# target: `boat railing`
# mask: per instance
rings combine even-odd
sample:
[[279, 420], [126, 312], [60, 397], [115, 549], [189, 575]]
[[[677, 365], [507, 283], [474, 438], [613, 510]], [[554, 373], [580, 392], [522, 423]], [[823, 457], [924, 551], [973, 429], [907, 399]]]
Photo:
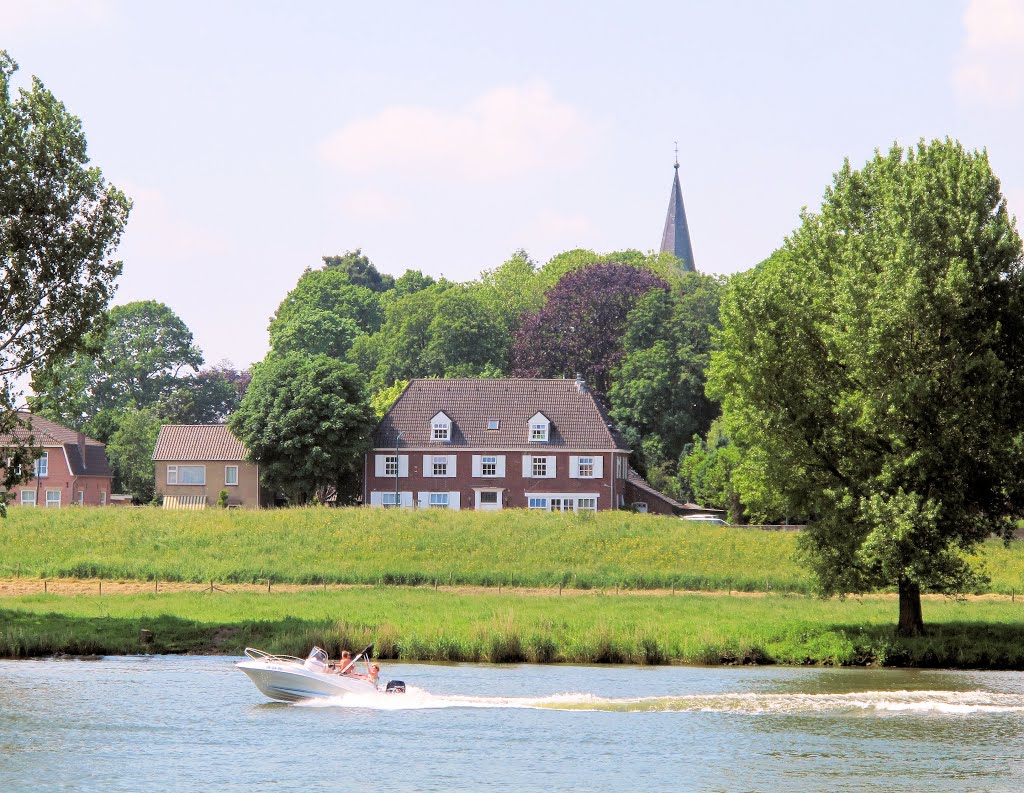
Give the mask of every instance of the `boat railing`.
[[293, 656], [283, 655], [276, 655], [268, 653], [252, 647], [245, 647], [244, 654], [252, 660], [256, 660], [292, 662], [303, 664], [304, 660]]

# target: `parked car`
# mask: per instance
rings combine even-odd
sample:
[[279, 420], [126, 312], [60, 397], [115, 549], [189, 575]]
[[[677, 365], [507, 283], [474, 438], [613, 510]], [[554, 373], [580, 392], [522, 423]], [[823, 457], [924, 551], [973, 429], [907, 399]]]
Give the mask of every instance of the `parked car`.
[[694, 514], [681, 516], [682, 520], [710, 523], [716, 525], [726, 526], [730, 525], [727, 521], [717, 516], [709, 514]]

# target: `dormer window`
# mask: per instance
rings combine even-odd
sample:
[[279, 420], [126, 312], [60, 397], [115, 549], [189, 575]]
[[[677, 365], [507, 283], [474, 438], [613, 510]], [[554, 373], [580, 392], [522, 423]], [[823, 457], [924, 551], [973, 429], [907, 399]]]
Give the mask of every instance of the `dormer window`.
[[547, 442], [549, 438], [550, 420], [542, 413], [539, 412], [530, 419], [529, 426], [529, 438], [530, 442]]
[[432, 441], [448, 442], [451, 438], [451, 419], [441, 411], [433, 417], [431, 421], [431, 433], [430, 437]]

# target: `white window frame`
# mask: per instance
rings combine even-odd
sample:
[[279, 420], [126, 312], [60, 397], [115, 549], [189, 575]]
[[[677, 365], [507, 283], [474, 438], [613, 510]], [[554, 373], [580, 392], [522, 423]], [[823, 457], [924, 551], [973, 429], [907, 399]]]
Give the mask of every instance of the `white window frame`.
[[[37, 504], [37, 493], [35, 489], [22, 489], [20, 492], [19, 502], [21, 506], [30, 506], [35, 507]], [[31, 499], [26, 499], [27, 494], [31, 496]]]
[[448, 477], [448, 456], [433, 456], [431, 460], [431, 477]]
[[545, 442], [549, 441], [550, 421], [543, 413], [538, 412], [531, 417], [529, 421], [529, 429], [528, 438], [530, 443], [539, 442]]
[[448, 442], [451, 438], [451, 419], [444, 412], [440, 412], [431, 418], [431, 433], [430, 437], [432, 442]]
[[584, 457], [580, 456], [578, 464], [579, 478], [593, 478], [595, 466], [594, 457]]
[[[238, 486], [239, 482], [239, 465], [227, 465], [225, 468], [225, 486]], [[234, 471], [234, 481], [229, 481], [229, 472]]]
[[391, 477], [396, 477], [399, 473], [399, 455], [384, 455], [384, 476]]
[[41, 455], [35, 460], [35, 478], [44, 478], [48, 476], [48, 451], [43, 451]]
[[597, 497], [578, 497], [576, 500], [576, 511], [597, 511]]
[[548, 459], [544, 456], [535, 456], [531, 458], [531, 478], [548, 478]]
[[[478, 495], [478, 504], [500, 504], [500, 492], [496, 490], [481, 490]], [[491, 501], [485, 500], [485, 496], [494, 498]]]
[[481, 456], [481, 477], [497, 477], [498, 461], [498, 457], [495, 455]]
[[399, 493], [385, 491], [381, 493], [381, 503], [383, 507], [393, 508], [401, 505], [401, 498]]
[[500, 420], [494, 419], [488, 420], [488, 425], [487, 429], [493, 431], [500, 430]]
[[85, 500], [85, 490], [79, 490], [76, 498], [75, 503], [80, 506], [84, 506]]
[[433, 492], [429, 494], [428, 501], [428, 506], [431, 508], [441, 508], [448, 509], [450, 504], [449, 492]]
[[107, 502], [107, 492], [104, 490], [100, 490], [100, 506], [106, 506]]
[[[60, 509], [62, 502], [62, 491], [59, 489], [47, 489], [45, 496], [45, 504], [47, 508], [55, 507]], [[53, 494], [57, 495], [55, 499], [50, 499]]]
[[528, 500], [528, 509], [537, 509], [547, 511], [549, 508], [549, 502], [547, 497], [535, 496], [530, 496]]
[[[167, 480], [166, 484], [171, 485], [205, 486], [206, 482], [206, 465], [184, 465], [176, 464], [167, 466]], [[202, 471], [202, 482], [187, 482], [179, 481], [182, 477], [180, 476], [182, 469], [198, 469]]]

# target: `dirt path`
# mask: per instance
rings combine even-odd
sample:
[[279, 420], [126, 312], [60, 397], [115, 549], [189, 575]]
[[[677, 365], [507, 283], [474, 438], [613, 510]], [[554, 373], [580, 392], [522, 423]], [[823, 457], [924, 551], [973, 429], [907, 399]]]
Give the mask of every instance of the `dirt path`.
[[[123, 594], [154, 594], [210, 591], [210, 585], [191, 582], [160, 582], [127, 580], [121, 581], [65, 578], [49, 579], [27, 578], [0, 578], [0, 597], [12, 597], [44, 593], [79, 596]], [[762, 592], [673, 590], [667, 589], [632, 590], [623, 589], [562, 589], [560, 594], [576, 596], [602, 596], [660, 597], [675, 595], [724, 596], [751, 598], [764, 598], [770, 593]], [[320, 585], [272, 584], [268, 594], [323, 591], [337, 592], [354, 589], [371, 589], [371, 585], [330, 584], [325, 587]], [[560, 595], [558, 587], [546, 588], [502, 587], [499, 593], [523, 597]], [[499, 588], [476, 586], [449, 586], [439, 585], [435, 591], [465, 595], [498, 594]], [[242, 592], [268, 592], [267, 584], [239, 584], [215, 583], [216, 591], [225, 593]], [[1008, 595], [990, 593], [964, 597], [970, 601], [1009, 601], [1014, 598]], [[894, 593], [877, 593], [859, 597], [866, 599], [892, 600], [898, 596]], [[925, 600], [944, 600], [943, 595], [922, 595]], [[430, 586], [400, 588], [428, 590]], [[805, 597], [798, 594], [782, 593], [790, 597]]]

